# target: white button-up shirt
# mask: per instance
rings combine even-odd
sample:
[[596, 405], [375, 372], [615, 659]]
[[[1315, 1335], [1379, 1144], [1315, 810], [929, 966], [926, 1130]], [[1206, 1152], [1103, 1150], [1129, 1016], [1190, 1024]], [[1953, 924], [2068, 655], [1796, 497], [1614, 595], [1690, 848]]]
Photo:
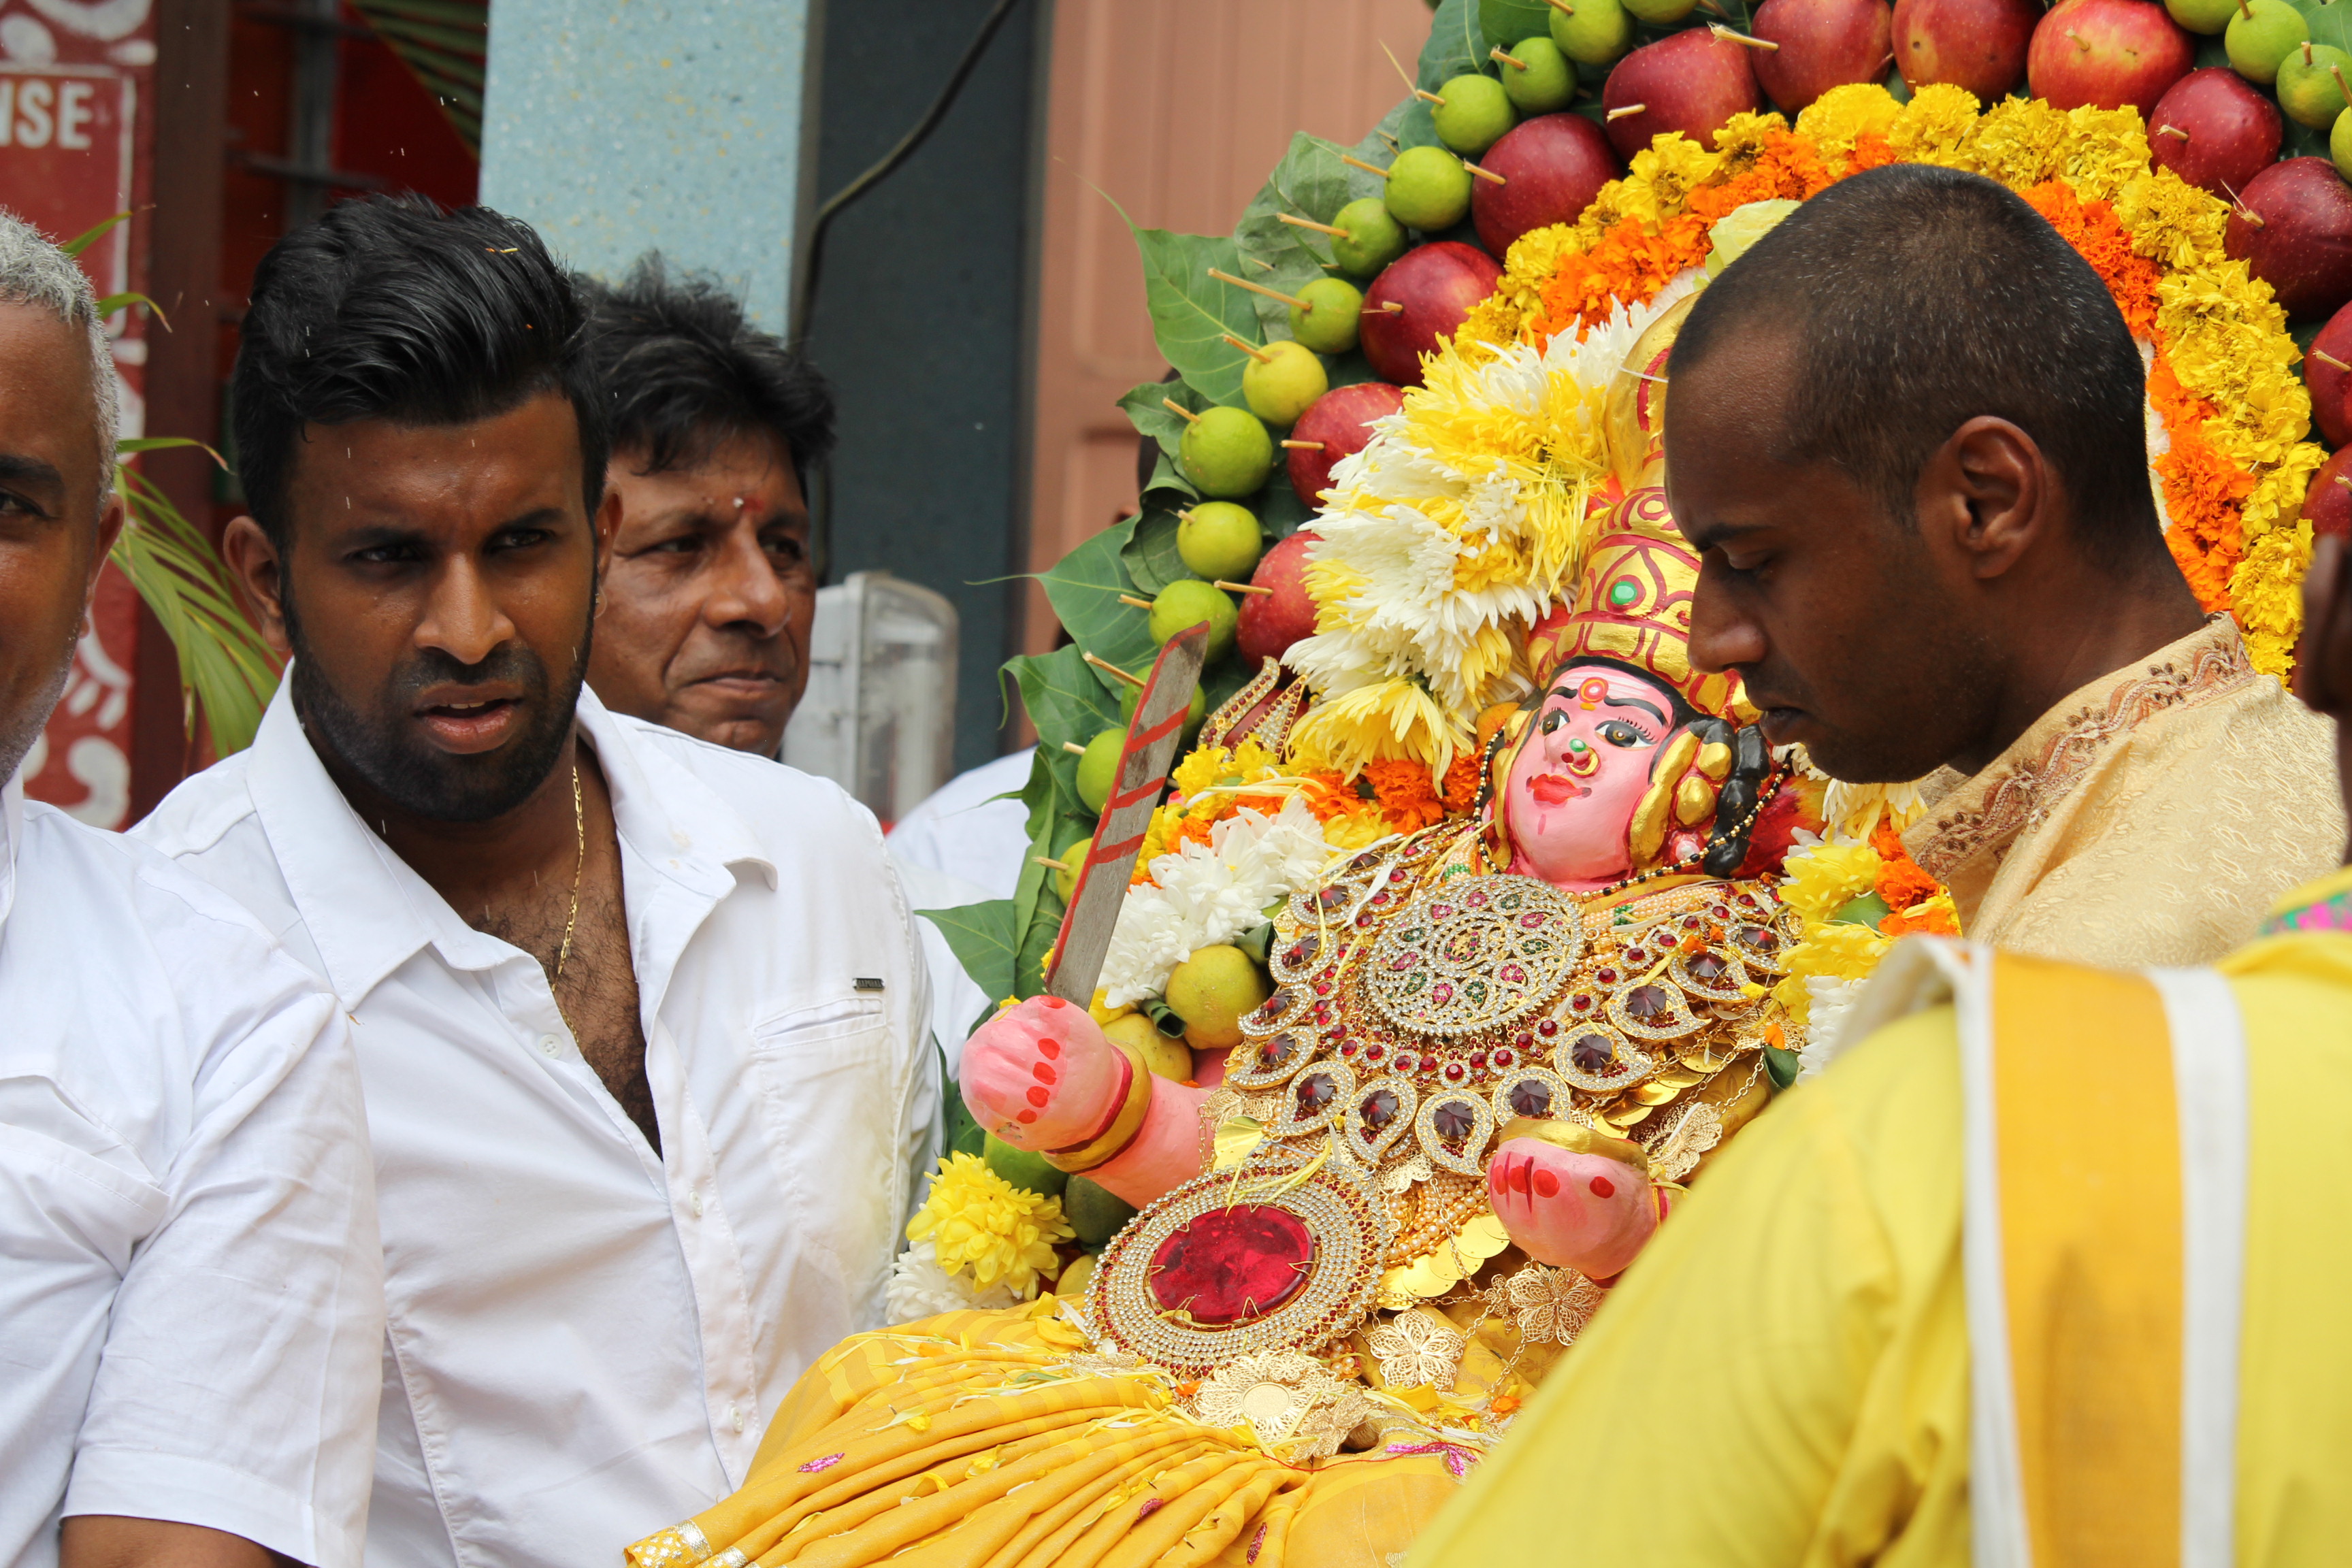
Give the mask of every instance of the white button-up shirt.
[[316, 756], [282, 688], [250, 749], [184, 783], [137, 832], [252, 910], [328, 982], [352, 1018], [377, 1164], [390, 1319], [368, 1565], [599, 1568], [639, 1538], [705, 1509], [743, 1482], [766, 1422], [798, 1373], [844, 1334], [877, 1324], [910, 1200], [934, 1150], [940, 1092], [909, 917], [870, 816], [833, 784], [608, 711], [583, 689], [578, 720], [611, 789], [650, 1086], [662, 1139], [658, 1156], [580, 1054], [536, 958], [468, 925], [352, 810]]
[[380, 1377], [382, 1276], [360, 1084], [344, 1020], [322, 988], [232, 901], [148, 849], [25, 800], [16, 780], [0, 789], [0, 1563], [37, 1568], [57, 1563], [61, 1517], [115, 1514], [195, 1524], [237, 1534], [304, 1563], [356, 1568], [361, 1560]]

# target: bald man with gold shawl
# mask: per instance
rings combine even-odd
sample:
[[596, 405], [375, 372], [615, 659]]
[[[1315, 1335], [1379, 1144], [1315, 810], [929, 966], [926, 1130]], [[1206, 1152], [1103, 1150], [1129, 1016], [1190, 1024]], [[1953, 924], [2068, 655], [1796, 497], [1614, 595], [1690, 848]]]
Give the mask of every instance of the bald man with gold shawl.
[[[2352, 1536], [2352, 1345], [2342, 1329], [2352, 1272], [2339, 1233], [2352, 1183], [2352, 868], [2287, 894], [2257, 938], [2213, 969], [2106, 973], [1923, 940], [1891, 957], [1849, 1035], [1886, 1024], [1750, 1129], [1640, 1261], [1496, 1454], [1419, 1543], [1412, 1568], [1629, 1562], [1748, 1568], [1871, 1563], [1895, 1568], [2341, 1563]], [[2352, 704], [2352, 580], [2343, 539], [2325, 539], [2312, 566], [2300, 686], [2312, 708], [2341, 717]], [[2352, 794], [2352, 753], [2338, 747], [2343, 788]]]

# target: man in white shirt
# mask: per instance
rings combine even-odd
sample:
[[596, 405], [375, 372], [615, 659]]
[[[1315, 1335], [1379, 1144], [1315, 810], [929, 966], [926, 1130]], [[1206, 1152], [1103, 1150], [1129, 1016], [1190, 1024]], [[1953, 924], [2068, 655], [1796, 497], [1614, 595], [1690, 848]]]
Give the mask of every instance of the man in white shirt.
[[383, 1304], [363, 1117], [346, 1026], [330, 997], [235, 903], [146, 848], [25, 799], [18, 770], [59, 696], [99, 571], [123, 520], [110, 492], [115, 402], [110, 358], [89, 282], [71, 260], [20, 221], [0, 214], [0, 1562], [19, 1568], [265, 1568], [272, 1552], [305, 1563], [358, 1568], [368, 1491]]
[[253, 516], [233, 522], [224, 548], [293, 664], [252, 748], [187, 782], [137, 831], [257, 913], [326, 980], [352, 1017], [377, 1165], [390, 1320], [368, 1564], [591, 1568], [739, 1487], [777, 1402], [817, 1352], [877, 1321], [912, 1194], [933, 1151], [939, 1091], [910, 923], [871, 816], [832, 784], [608, 710], [583, 684], [598, 574], [619, 510], [605, 484], [603, 413], [581, 354], [581, 304], [530, 227], [487, 211], [378, 200], [346, 204], [280, 242], [258, 269], [233, 385], [240, 468]]

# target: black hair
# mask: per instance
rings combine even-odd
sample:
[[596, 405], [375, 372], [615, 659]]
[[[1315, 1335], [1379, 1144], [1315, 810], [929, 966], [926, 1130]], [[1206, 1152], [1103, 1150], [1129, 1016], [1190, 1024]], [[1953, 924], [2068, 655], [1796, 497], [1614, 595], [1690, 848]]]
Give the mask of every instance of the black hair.
[[716, 444], [730, 437], [767, 432], [782, 443], [805, 489], [810, 467], [833, 449], [836, 415], [830, 388], [822, 374], [776, 336], [749, 324], [740, 301], [708, 275], [670, 276], [659, 254], [644, 256], [617, 288], [583, 280], [591, 309], [590, 354], [605, 399], [612, 448], [642, 460], [646, 474], [692, 467], [706, 459]]
[[1926, 461], [1970, 417], [2004, 417], [2030, 435], [2055, 469], [2087, 556], [2113, 571], [2164, 555], [2147, 471], [2143, 363], [2120, 311], [2095, 270], [2038, 213], [2005, 187], [1976, 174], [1925, 164], [1884, 166], [1843, 180], [1802, 203], [1700, 293], [1673, 347], [1669, 376], [1688, 372], [1729, 337], [1767, 330], [1795, 333], [1798, 359], [1775, 457], [1793, 464], [1825, 459], [1843, 470], [1906, 527], [1916, 522], [1915, 487]]
[[230, 388], [238, 473], [253, 516], [282, 552], [287, 542], [286, 491], [304, 428], [375, 417], [415, 426], [467, 423], [510, 411], [538, 394], [562, 392], [577, 419], [585, 510], [592, 518], [601, 503], [607, 448], [601, 405], [583, 351], [584, 311], [574, 286], [529, 225], [480, 205], [446, 211], [419, 195], [347, 201], [277, 242], [257, 270]]

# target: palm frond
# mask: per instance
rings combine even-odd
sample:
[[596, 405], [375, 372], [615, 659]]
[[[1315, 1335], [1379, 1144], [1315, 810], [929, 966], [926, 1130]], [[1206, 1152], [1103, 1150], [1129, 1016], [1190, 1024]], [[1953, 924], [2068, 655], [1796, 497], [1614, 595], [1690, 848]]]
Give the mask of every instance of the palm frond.
[[353, 7], [435, 99], [443, 114], [478, 161], [480, 154], [482, 95], [487, 58], [487, 0], [353, 0]]
[[[117, 480], [127, 517], [110, 558], [138, 592], [173, 643], [180, 666], [184, 721], [191, 734], [200, 718], [216, 755], [227, 755], [250, 744], [280, 674], [279, 659], [246, 616], [226, 563], [206, 536], [185, 518], [163, 490], [132, 468], [118, 465]], [[185, 438], [152, 437], [121, 443], [121, 456], [167, 447], [202, 446]]]

